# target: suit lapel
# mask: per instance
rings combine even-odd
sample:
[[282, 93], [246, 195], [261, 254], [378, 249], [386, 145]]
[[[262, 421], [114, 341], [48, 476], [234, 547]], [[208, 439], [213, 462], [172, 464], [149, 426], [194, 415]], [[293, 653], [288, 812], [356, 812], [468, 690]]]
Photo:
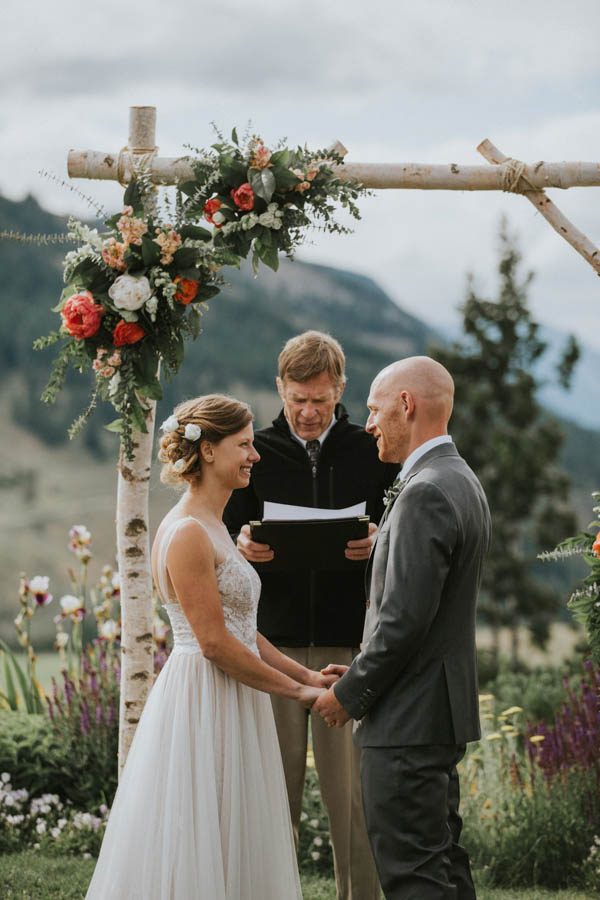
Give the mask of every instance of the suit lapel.
[[392, 502], [388, 504], [380, 521], [378, 531], [370, 553], [365, 572], [365, 590], [368, 603], [373, 558], [379, 534], [383, 526], [390, 514], [394, 505], [398, 500], [402, 492], [413, 477], [433, 460], [438, 457], [447, 456], [459, 456], [458, 452], [454, 443], [448, 442], [434, 447], [422, 456], [414, 465], [411, 469], [406, 480], [400, 482], [398, 493]]

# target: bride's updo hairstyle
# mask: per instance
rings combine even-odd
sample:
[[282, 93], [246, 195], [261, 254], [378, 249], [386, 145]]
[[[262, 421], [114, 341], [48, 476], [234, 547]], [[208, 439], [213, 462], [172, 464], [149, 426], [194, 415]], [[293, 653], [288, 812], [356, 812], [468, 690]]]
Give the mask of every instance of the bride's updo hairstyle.
[[252, 412], [248, 404], [222, 394], [210, 394], [183, 402], [176, 407], [172, 415], [162, 425], [163, 430], [158, 457], [163, 466], [159, 477], [163, 483], [174, 485], [183, 485], [202, 477], [202, 457], [200, 451], [200, 443], [206, 440], [216, 445], [226, 437], [238, 432], [254, 419]]

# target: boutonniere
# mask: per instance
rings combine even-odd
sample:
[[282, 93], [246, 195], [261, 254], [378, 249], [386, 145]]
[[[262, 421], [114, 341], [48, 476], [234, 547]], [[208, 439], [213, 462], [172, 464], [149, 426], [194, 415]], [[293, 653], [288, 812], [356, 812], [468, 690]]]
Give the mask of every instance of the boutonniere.
[[403, 485], [403, 481], [398, 477], [393, 483], [391, 487], [387, 489], [384, 493], [383, 503], [386, 508], [390, 506], [396, 499], [401, 491]]

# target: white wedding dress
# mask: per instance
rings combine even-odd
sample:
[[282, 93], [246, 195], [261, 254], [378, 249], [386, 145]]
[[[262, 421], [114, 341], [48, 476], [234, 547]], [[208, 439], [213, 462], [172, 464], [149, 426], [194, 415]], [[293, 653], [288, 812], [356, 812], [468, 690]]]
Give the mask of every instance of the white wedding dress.
[[[166, 526], [157, 559], [158, 587], [170, 619], [175, 647], [152, 689], [141, 717], [113, 805], [97, 865], [87, 895], [90, 900], [302, 900], [282, 763], [269, 695], [237, 682], [204, 657], [180, 605], [169, 598], [165, 562], [169, 541], [187, 516]], [[261, 583], [252, 566], [233, 549], [216, 570], [227, 630], [256, 654], [256, 615]]]

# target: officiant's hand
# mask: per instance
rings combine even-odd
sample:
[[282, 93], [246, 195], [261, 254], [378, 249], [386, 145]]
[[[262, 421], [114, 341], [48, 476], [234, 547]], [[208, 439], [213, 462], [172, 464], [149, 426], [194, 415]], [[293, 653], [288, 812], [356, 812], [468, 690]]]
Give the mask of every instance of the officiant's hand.
[[365, 538], [348, 541], [345, 551], [346, 558], [353, 560], [365, 560], [369, 558], [377, 528], [376, 523], [370, 522], [368, 528], [368, 536]]
[[242, 555], [249, 561], [262, 563], [271, 561], [274, 557], [274, 552], [269, 545], [253, 541], [251, 537], [251, 527], [247, 524], [243, 525], [237, 539], [237, 548]]
[[329, 727], [343, 727], [351, 718], [349, 714], [339, 702], [332, 688], [320, 695], [314, 703], [313, 709], [320, 714]]

